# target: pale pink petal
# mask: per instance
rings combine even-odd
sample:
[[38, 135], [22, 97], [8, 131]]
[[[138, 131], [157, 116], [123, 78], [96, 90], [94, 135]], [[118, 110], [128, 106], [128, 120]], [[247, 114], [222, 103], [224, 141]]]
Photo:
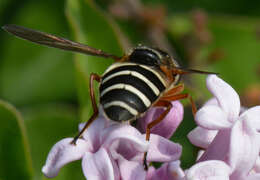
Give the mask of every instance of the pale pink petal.
[[[151, 129], [151, 133], [154, 134], [156, 134], [162, 136], [166, 138], [170, 138], [177, 128], [181, 122], [183, 118], [183, 108], [182, 104], [178, 101], [173, 101], [172, 104], [173, 107], [172, 108], [165, 118], [164, 117], [163, 121], [158, 124]], [[137, 124], [138, 122], [138, 129], [143, 133], [147, 132], [146, 131], [146, 128], [149, 123], [157, 119], [165, 110], [165, 108], [161, 108], [157, 107], [159, 108], [151, 108], [146, 114], [143, 118], [138, 119]]]
[[[94, 151], [98, 150], [98, 149], [100, 146], [101, 145], [100, 134], [103, 130], [104, 128], [108, 126], [109, 122], [106, 118], [105, 119], [102, 113], [100, 113], [97, 119], [96, 118], [89, 127], [84, 131], [83, 135], [82, 135], [84, 139], [90, 141], [94, 149]], [[86, 123], [82, 123], [80, 124], [79, 125], [79, 131], [81, 131]]]
[[220, 106], [217, 99], [214, 97], [210, 99], [202, 106], [213, 105]]
[[89, 151], [93, 150], [92, 149], [91, 145], [87, 142], [79, 138], [76, 145], [71, 144], [73, 138], [67, 138], [60, 141], [54, 145], [49, 153], [45, 164], [42, 169], [42, 171], [46, 177], [52, 178], [53, 177], [57, 176], [58, 173], [61, 167], [70, 162], [81, 159], [85, 153], [85, 152]]
[[123, 158], [123, 157], [119, 157], [121, 158], [118, 158], [118, 165], [120, 170], [121, 178], [123, 180], [144, 180], [146, 176], [146, 171], [145, 171], [143, 166], [142, 163], [134, 161], [129, 161]]
[[85, 154], [82, 161], [82, 166], [85, 177], [90, 180], [115, 180], [115, 170], [111, 161], [111, 159], [108, 154], [106, 150], [104, 148], [100, 148], [96, 153], [91, 153], [89, 152], [85, 153]]
[[257, 173], [260, 173], [260, 156], [258, 156], [256, 162], [254, 166], [253, 171]]
[[156, 170], [153, 166], [149, 166], [146, 176], [145, 180], [151, 180], [156, 171]]
[[220, 130], [212, 142], [205, 151], [201, 157], [198, 161], [215, 160], [224, 160], [227, 158], [228, 150], [229, 152], [230, 136], [230, 130]]
[[169, 163], [169, 168], [168, 168], [171, 175], [171, 178], [172, 176], [174, 180], [181, 180], [185, 175], [185, 174], [181, 167], [180, 166], [180, 161], [178, 160], [179, 161], [174, 161]]
[[107, 127], [103, 133], [102, 138], [103, 143], [102, 147], [109, 149], [110, 152], [113, 157], [113, 158], [117, 159], [117, 157], [120, 153], [125, 159], [129, 160], [147, 151], [149, 144], [143, 137], [143, 136], [138, 130], [133, 127], [129, 125], [123, 124], [119, 124], [121, 125], [113, 125], [108, 128]]
[[[252, 123], [254, 127], [257, 131], [260, 131], [260, 106], [257, 106], [253, 107], [243, 112], [240, 116], [242, 119], [243, 117], [247, 119], [248, 119], [248, 122], [249, 120], [251, 124]], [[244, 117], [245, 115], [246, 117]]]
[[216, 130], [208, 130], [198, 126], [198, 127], [189, 132], [188, 137], [188, 138], [193, 145], [203, 148], [207, 148], [213, 140], [215, 137], [218, 131]]
[[120, 170], [119, 169], [117, 160], [113, 158], [110, 152], [109, 153], [109, 157], [110, 157], [114, 172], [115, 180], [120, 179], [121, 175], [120, 174]]
[[206, 161], [198, 163], [194, 165], [188, 170], [184, 173], [186, 173], [186, 180], [229, 180], [229, 176], [231, 171], [229, 166], [225, 163], [222, 161], [213, 160], [209, 161]]
[[157, 179], [164, 180], [169, 180], [171, 178], [168, 173], [168, 163], [166, 163], [162, 165], [159, 169], [155, 169], [151, 172], [150, 173], [148, 177], [147, 176], [146, 180], [159, 180]]
[[[111, 125], [103, 131], [101, 133], [102, 143], [109, 140], [114, 139], [114, 137], [117, 137], [123, 135], [129, 135], [138, 137], [142, 135], [137, 129], [130, 125], [126, 123], [121, 123], [119, 124], [115, 124]], [[107, 143], [109, 142], [105, 142]]]
[[[150, 162], [169, 162], [174, 161], [179, 159], [181, 155], [182, 149], [181, 145], [173, 142], [163, 137], [153, 134], [150, 135], [149, 147], [147, 155], [147, 160]], [[142, 136], [145, 137], [145, 135]]]
[[196, 161], [198, 161], [202, 156], [205, 151], [206, 150], [199, 150], [197, 154]]
[[163, 164], [160, 168], [156, 170], [152, 170], [149, 175], [146, 179], [147, 180], [180, 180], [184, 177], [184, 173], [180, 167], [180, 162], [178, 161], [172, 161], [174, 162], [168, 163]]
[[231, 134], [230, 148], [229, 157], [229, 164], [234, 172], [233, 172], [231, 177], [235, 179], [241, 177], [242, 177], [249, 173], [254, 166], [259, 154], [259, 140], [257, 135], [253, 128], [254, 127], [251, 127], [248, 121], [242, 119], [238, 121], [237, 121], [232, 129]]
[[260, 173], [256, 174], [250, 175], [243, 180], [259, 180], [260, 178]]
[[207, 77], [206, 84], [207, 82], [207, 87], [209, 90], [214, 96], [218, 101], [219, 104], [228, 115], [229, 119], [230, 122], [234, 122], [238, 116], [240, 111], [240, 100], [238, 95], [234, 89], [228, 84], [226, 82], [219, 78], [215, 75], [210, 75]]
[[242, 106], [240, 108], [240, 115], [249, 109], [249, 108]]
[[233, 125], [232, 124], [229, 120], [228, 122], [228, 117], [226, 113], [220, 108], [218, 106], [212, 105], [208, 105], [203, 107], [199, 110], [198, 111], [195, 116], [195, 120], [198, 125], [206, 129], [213, 130], [217, 130], [229, 128]]

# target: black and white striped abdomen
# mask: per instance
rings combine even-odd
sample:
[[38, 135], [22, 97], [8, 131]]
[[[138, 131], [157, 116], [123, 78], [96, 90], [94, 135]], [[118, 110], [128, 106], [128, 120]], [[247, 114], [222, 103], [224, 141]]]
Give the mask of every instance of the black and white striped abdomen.
[[152, 69], [146, 66], [133, 63], [115, 63], [109, 67], [103, 75], [102, 80], [100, 84], [100, 103], [103, 107], [105, 112], [109, 119], [116, 121], [124, 121], [133, 120], [140, 116], [143, 113], [157, 100], [161, 93], [165, 90], [166, 86], [164, 80], [159, 73]]

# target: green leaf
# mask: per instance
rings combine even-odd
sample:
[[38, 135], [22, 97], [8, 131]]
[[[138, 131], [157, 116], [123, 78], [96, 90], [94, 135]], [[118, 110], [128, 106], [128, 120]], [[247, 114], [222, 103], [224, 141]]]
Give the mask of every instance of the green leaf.
[[9, 5], [12, 3], [10, 0], [1, 0], [0, 3], [0, 24], [4, 19], [4, 11], [8, 6]]
[[21, 115], [12, 105], [0, 100], [0, 117], [1, 117], [0, 136], [0, 178], [6, 180], [18, 179], [23, 180], [27, 180], [32, 179], [33, 173], [33, 169], [30, 151], [23, 119], [22, 119]]
[[[72, 57], [72, 54], [62, 51], [33, 44], [30, 42], [24, 41], [8, 34], [1, 29], [2, 33], [5, 37], [1, 47], [0, 85], [0, 96], [16, 105], [20, 106], [35, 103], [46, 102], [60, 100], [70, 100], [75, 98], [74, 73]], [[66, 37], [68, 36], [68, 29], [65, 25], [65, 18], [59, 10], [63, 10], [62, 2], [60, 3], [60, 9], [54, 6], [52, 1], [39, 2], [31, 1], [28, 3], [24, 3], [22, 7], [15, 12], [15, 19], [7, 23], [10, 24], [17, 24]], [[46, 17], [52, 17], [51, 21], [46, 19]]]
[[[209, 22], [209, 27], [211, 34], [212, 32], [213, 40], [209, 46], [205, 47], [201, 50], [201, 54], [204, 53], [204, 58], [200, 59], [205, 61], [210, 54], [216, 50], [217, 50], [220, 56], [215, 62], [211, 62], [209, 66], [208, 65], [208, 70], [218, 72], [220, 77], [229, 84], [240, 94], [251, 84], [256, 83], [260, 81], [258, 70], [260, 64], [259, 61], [260, 54], [259, 50], [260, 44], [256, 31], [258, 26], [258, 19], [238, 17], [218, 16], [216, 17], [211, 17]], [[205, 92], [209, 92], [205, 87], [205, 78], [199, 77], [197, 76], [193, 81], [198, 84], [205, 90], [200, 89], [199, 91], [205, 96]]]
[[221, 50], [223, 54], [222, 58], [214, 64], [214, 68], [222, 75], [220, 76], [225, 78], [224, 80], [231, 84], [231, 86], [239, 92], [243, 91], [247, 86], [248, 84], [252, 84], [260, 81], [258, 70], [260, 63], [260, 53], [259, 49], [260, 45], [259, 37], [257, 37], [257, 29], [259, 26], [259, 19], [236, 17], [217, 17], [212, 19], [210, 25], [214, 38], [214, 43], [211, 48], [217, 48]]
[[[67, 0], [66, 13], [72, 29], [75, 36], [76, 41], [83, 43], [95, 48], [100, 49], [106, 52], [120, 56], [122, 55], [122, 51], [120, 46], [116, 35], [110, 20], [106, 17], [104, 13], [94, 5], [92, 1], [88, 0]], [[77, 54], [75, 57], [75, 62], [77, 81], [79, 101], [81, 106], [81, 120], [85, 121], [92, 111], [91, 103], [89, 97], [89, 86], [88, 84], [90, 73], [96, 73], [102, 75], [104, 71], [112, 62], [111, 60], [93, 56], [85, 56]]]

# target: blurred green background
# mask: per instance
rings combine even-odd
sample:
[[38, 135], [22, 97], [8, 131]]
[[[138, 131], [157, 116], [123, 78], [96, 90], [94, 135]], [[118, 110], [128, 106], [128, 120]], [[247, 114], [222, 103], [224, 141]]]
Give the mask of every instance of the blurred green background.
[[[106, 0], [69, 0], [65, 1], [61, 0], [0, 0], [0, 25], [9, 24], [17, 24], [50, 33], [89, 45], [120, 56], [130, 48], [135, 46], [139, 43], [152, 46], [157, 46], [170, 52], [180, 63], [184, 67], [194, 68], [216, 72], [239, 93], [243, 106], [249, 107], [260, 103], [260, 1], [231, 0], [227, 1], [213, 0], [209, 1], [203, 0], [192, 1], [188, 0], [177, 1], [169, 0], [160, 1], [156, 0], [145, 1], [123, 0], [114, 1]], [[62, 138], [76, 135], [78, 122], [86, 121], [92, 111], [88, 91], [88, 79], [90, 71], [101, 74], [112, 61], [100, 58], [81, 55], [36, 45], [16, 38], [8, 34], [1, 29], [0, 34], [0, 129], [0, 180], [21, 179], [45, 179], [41, 172], [41, 168], [52, 145]], [[186, 168], [192, 165], [196, 156], [196, 149], [188, 142], [186, 135], [195, 126], [188, 102], [183, 100], [185, 107], [185, 115], [184, 120], [172, 139], [183, 145], [182, 166]], [[188, 75], [184, 80], [187, 92], [191, 93], [199, 108], [210, 96], [205, 86], [205, 75]], [[79, 161], [63, 167], [57, 179], [84, 179]]]

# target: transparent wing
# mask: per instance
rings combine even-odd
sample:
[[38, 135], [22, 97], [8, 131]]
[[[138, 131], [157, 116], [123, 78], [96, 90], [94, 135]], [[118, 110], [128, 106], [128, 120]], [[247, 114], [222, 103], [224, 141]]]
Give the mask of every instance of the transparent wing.
[[78, 43], [59, 37], [53, 35], [38, 31], [23, 27], [15, 25], [6, 25], [2, 27], [5, 31], [6, 31], [16, 36], [29, 41], [39, 44], [66, 50], [82, 53], [89, 55], [105, 57], [106, 58], [111, 58], [115, 60], [119, 60], [122, 58], [117, 56], [104, 52], [101, 50], [90, 47], [89, 46]]

